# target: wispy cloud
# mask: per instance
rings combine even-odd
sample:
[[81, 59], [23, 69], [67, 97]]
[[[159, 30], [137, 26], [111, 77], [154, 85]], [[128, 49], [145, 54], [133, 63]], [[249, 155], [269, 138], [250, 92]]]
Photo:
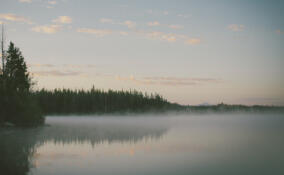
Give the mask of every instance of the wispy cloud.
[[169, 25], [168, 27], [172, 29], [182, 29], [184, 27], [181, 25]]
[[60, 25], [42, 25], [40, 26], [36, 26], [32, 28], [32, 31], [36, 32], [49, 34], [53, 34], [61, 30], [62, 30], [62, 26]]
[[69, 69], [69, 68], [73, 69], [76, 68], [80, 69], [78, 68], [84, 68], [84, 69], [88, 68], [92, 68], [97, 67], [96, 65], [92, 64], [80, 64], [82, 65], [78, 64], [61, 64], [57, 65], [51, 64], [44, 64], [34, 63], [32, 64], [28, 64], [28, 67], [37, 68], [57, 68], [57, 69], [61, 68], [59, 69], [64, 68]]
[[132, 21], [128, 20], [126, 22], [125, 20], [122, 24], [126, 25], [129, 29], [132, 29], [136, 27], [136, 23]]
[[177, 40], [178, 36], [178, 35], [171, 33], [167, 33], [156, 31], [152, 31], [154, 32], [146, 32], [145, 35], [149, 38], [153, 39], [157, 39], [166, 41], [171, 42], [175, 42]]
[[[136, 22], [128, 20], [124, 21], [125, 22], [114, 21], [113, 19], [107, 18], [101, 18], [100, 21], [101, 23], [105, 23], [119, 25], [124, 25], [128, 27], [131, 31], [130, 32], [124, 31], [115, 31], [104, 29], [85, 28], [81, 28], [77, 29], [77, 32], [85, 33], [94, 34], [99, 37], [102, 37], [111, 34], [118, 34], [123, 36], [127, 36], [131, 34], [137, 34], [146, 38], [153, 39], [170, 42], [175, 42], [179, 40], [185, 42], [183, 43], [194, 45], [194, 44], [198, 44], [202, 41], [201, 40], [197, 38], [191, 38], [185, 35], [173, 33], [168, 33], [160, 31], [154, 31], [140, 30], [136, 28]], [[147, 23], [148, 26], [157, 26], [162, 25], [157, 21], [152, 21]], [[180, 29], [184, 27], [180, 25], [166, 25], [164, 26], [169, 27], [173, 29]]]
[[56, 66], [52, 64], [51, 64], [28, 64], [29, 67], [44, 67], [51, 68]]
[[0, 19], [3, 19], [8, 21], [21, 22], [29, 24], [33, 24], [33, 22], [29, 19], [25, 17], [16, 15], [11, 13], [7, 13], [5, 14], [0, 14]]
[[53, 20], [52, 22], [57, 23], [64, 24], [68, 24], [72, 23], [72, 18], [68, 16], [59, 16], [59, 17]]
[[47, 2], [48, 4], [52, 5], [56, 5], [57, 3], [57, 1], [53, 0], [51, 0]]
[[170, 13], [167, 11], [163, 11], [164, 16], [165, 15], [168, 15]]
[[161, 24], [157, 21], [152, 21], [154, 22], [148, 22], [147, 25], [150, 26], [159, 26]]
[[114, 19], [106, 18], [101, 18], [100, 21], [102, 23], [114, 24], [118, 25], [122, 25], [126, 26], [130, 29], [134, 29], [136, 26], [136, 22], [129, 20], [124, 21], [122, 22], [112, 20]]
[[189, 38], [191, 39], [187, 39], [185, 42], [185, 44], [193, 45], [200, 44], [201, 43], [201, 39], [197, 38]]
[[177, 16], [183, 18], [188, 18], [192, 15], [181, 14], [178, 14]]
[[50, 71], [36, 71], [32, 72], [32, 75], [37, 76], [78, 76], [83, 74], [82, 72], [78, 71], [62, 71], [56, 70], [52, 70]]
[[129, 33], [124, 31], [120, 31], [119, 34], [123, 36], [125, 36], [129, 35]]
[[158, 85], [177, 86], [184, 86], [201, 85], [205, 83], [218, 83], [222, 82], [222, 81], [218, 79], [208, 78], [189, 78], [171, 77], [148, 77], [136, 78], [132, 75], [128, 77], [115, 76], [117, 80], [125, 81], [129, 81], [140, 84], [151, 85]]
[[237, 25], [239, 24], [230, 24], [227, 28], [232, 31], [237, 32], [243, 31], [245, 27], [245, 26], [241, 24]]
[[31, 3], [33, 1], [31, 0], [19, 0], [20, 3]]
[[112, 34], [112, 30], [102, 29], [86, 28], [80, 28], [76, 30], [78, 31], [76, 32], [82, 33], [86, 33], [93, 34], [98, 37], [103, 37], [107, 35]]
[[284, 31], [283, 31], [279, 29], [278, 28], [275, 32], [278, 34], [284, 34]]
[[107, 23], [114, 24], [114, 21], [112, 19], [106, 18], [101, 18], [100, 21], [102, 23]]

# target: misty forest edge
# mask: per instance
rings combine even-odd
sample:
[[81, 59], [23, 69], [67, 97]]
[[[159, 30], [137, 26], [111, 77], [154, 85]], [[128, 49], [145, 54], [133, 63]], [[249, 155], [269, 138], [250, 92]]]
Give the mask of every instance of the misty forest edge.
[[148, 112], [161, 113], [169, 111], [190, 112], [195, 112], [199, 113], [208, 112], [231, 112], [235, 111], [252, 112], [271, 112], [269, 111], [284, 112], [283, 107], [275, 106], [265, 106], [255, 105], [253, 106], [220, 104], [208, 106], [186, 106], [169, 102], [158, 94], [144, 94], [135, 90], [121, 91], [110, 90], [106, 91], [97, 89], [93, 87], [89, 90], [81, 90], [61, 89], [47, 90], [43, 89], [39, 90], [33, 90], [34, 84], [31, 75], [27, 70], [27, 66], [20, 50], [11, 41], [7, 51], [2, 50], [2, 69], [0, 69], [0, 125], [7, 123], [20, 126], [32, 126], [44, 124], [44, 115], [63, 114], [99, 114], [118, 113], [122, 114], [131, 113], [143, 113]]

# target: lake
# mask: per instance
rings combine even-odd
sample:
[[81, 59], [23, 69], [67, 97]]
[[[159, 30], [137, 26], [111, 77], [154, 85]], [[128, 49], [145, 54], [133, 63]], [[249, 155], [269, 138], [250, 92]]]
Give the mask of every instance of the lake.
[[60, 175], [91, 175], [95, 174], [104, 175], [125, 175], [129, 174], [138, 175], [190, 175], [197, 175], [214, 174], [218, 175], [263, 174], [269, 175], [274, 174], [284, 174], [284, 114], [215, 114], [183, 115], [169, 114], [156, 116], [147, 115], [129, 116], [55, 116], [46, 117], [46, 122], [48, 126], [28, 129], [20, 128], [0, 128], [0, 174], [7, 175], [11, 174]]

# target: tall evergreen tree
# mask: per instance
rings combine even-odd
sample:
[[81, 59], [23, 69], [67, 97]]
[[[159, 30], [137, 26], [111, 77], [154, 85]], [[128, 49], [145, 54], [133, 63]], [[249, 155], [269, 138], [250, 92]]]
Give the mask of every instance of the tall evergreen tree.
[[0, 113], [0, 122], [9, 122], [13, 123], [17, 125], [34, 125], [41, 124], [45, 121], [41, 114], [40, 109], [32, 95], [30, 90], [32, 85], [30, 76], [27, 70], [27, 67], [21, 52], [19, 48], [15, 47], [13, 43], [11, 42], [8, 49], [6, 57], [6, 63], [3, 75], [0, 76], [0, 106], [1, 104]]
[[27, 70], [27, 67], [21, 52], [19, 48], [15, 47], [13, 43], [11, 41], [7, 52], [6, 66], [5, 67], [4, 75], [6, 78], [9, 89], [18, 92], [29, 92], [31, 85], [31, 79]]

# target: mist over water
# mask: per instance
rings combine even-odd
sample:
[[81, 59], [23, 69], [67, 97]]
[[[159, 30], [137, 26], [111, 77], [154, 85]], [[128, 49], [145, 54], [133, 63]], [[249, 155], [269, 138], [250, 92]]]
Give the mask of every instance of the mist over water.
[[284, 160], [284, 119], [283, 114], [228, 114], [212, 115], [208, 114], [198, 115], [174, 115], [170, 114], [162, 116], [109, 116], [98, 117], [86, 116], [46, 117], [47, 127], [24, 129], [4, 128], [0, 129], [0, 169], [5, 174], [75, 174], [144, 174], [195, 174], [199, 175], [212, 174], [284, 174], [283, 164]]

